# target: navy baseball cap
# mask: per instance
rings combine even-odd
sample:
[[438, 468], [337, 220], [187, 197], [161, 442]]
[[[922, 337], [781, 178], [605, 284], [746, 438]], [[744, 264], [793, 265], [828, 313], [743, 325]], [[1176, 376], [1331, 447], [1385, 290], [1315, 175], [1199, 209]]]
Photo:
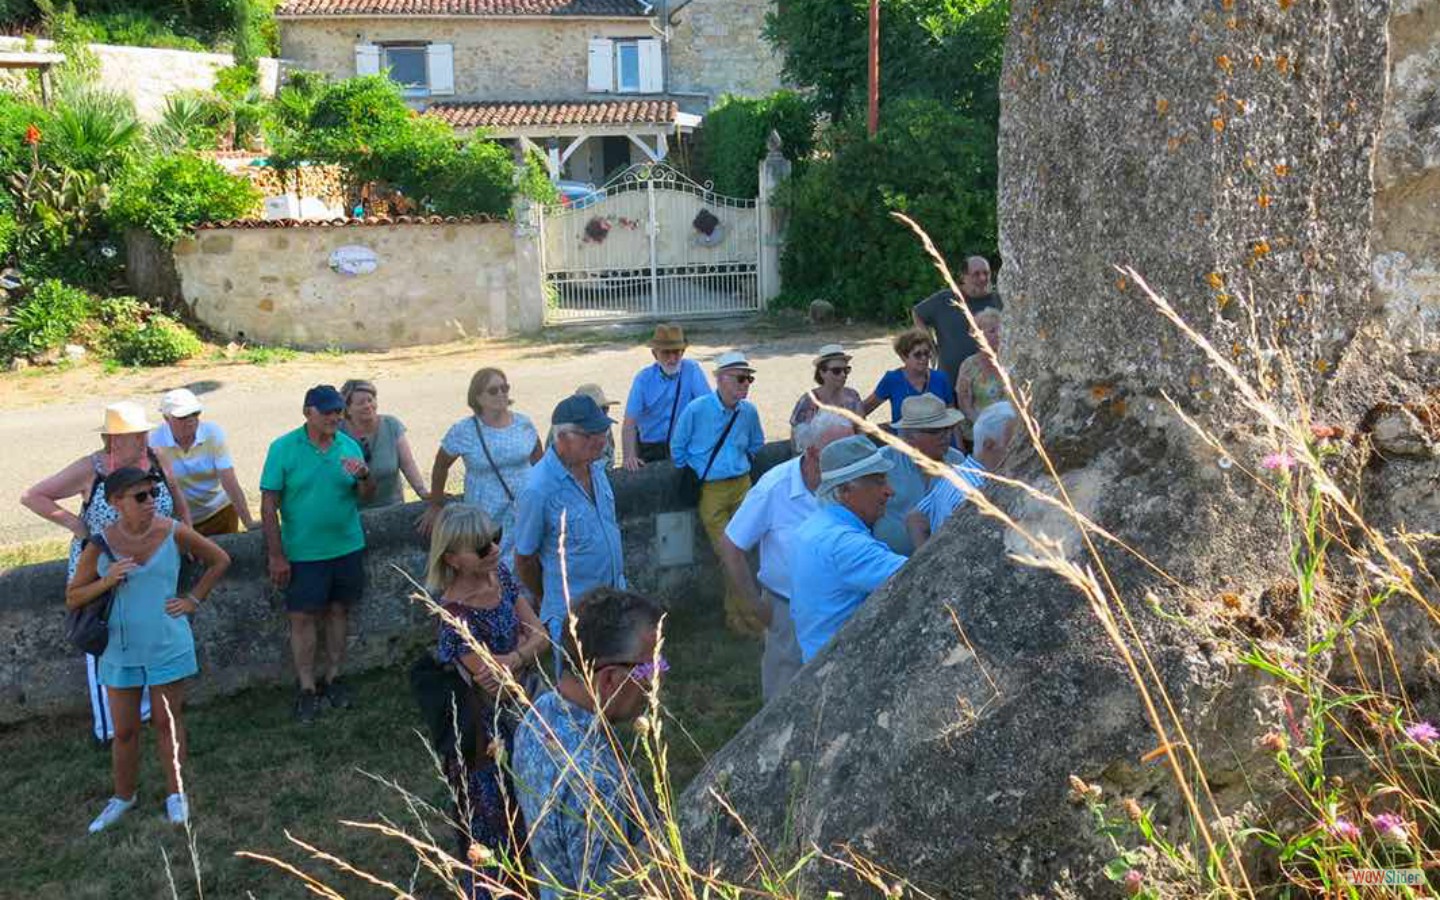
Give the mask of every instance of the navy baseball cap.
[[306, 393], [303, 406], [309, 408], [313, 408], [322, 413], [328, 413], [342, 411], [345, 407], [345, 402], [339, 391], [332, 385], [325, 384], [312, 387]]
[[552, 425], [568, 424], [577, 426], [586, 432], [592, 434], [606, 432], [615, 424], [614, 420], [608, 417], [594, 399], [588, 396], [576, 394], [564, 399], [556, 406], [551, 419]]

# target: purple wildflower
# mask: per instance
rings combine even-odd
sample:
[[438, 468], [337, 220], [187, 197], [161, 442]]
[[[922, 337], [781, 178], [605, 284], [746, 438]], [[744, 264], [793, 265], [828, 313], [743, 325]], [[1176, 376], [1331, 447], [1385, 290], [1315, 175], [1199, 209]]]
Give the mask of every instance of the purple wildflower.
[[1285, 449], [1265, 455], [1261, 462], [1261, 468], [1268, 470], [1276, 470], [1289, 471], [1297, 465], [1297, 459]]
[[1433, 743], [1440, 738], [1440, 729], [1427, 721], [1419, 721], [1404, 728], [1404, 734], [1412, 741], [1418, 744], [1427, 745]]
[[1378, 835], [1384, 840], [1394, 843], [1403, 844], [1408, 843], [1410, 835], [1410, 824], [1397, 814], [1389, 813], [1383, 813], [1372, 818], [1372, 826]]
[[1360, 828], [1352, 822], [1343, 817], [1337, 817], [1331, 825], [1327, 826], [1327, 831], [1335, 838], [1346, 841], [1358, 841], [1361, 836]]

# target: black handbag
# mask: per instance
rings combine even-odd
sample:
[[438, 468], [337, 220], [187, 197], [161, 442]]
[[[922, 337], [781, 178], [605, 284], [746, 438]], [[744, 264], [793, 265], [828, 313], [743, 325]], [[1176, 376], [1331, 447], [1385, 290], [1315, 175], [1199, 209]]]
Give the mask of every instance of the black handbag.
[[[66, 637], [74, 647], [94, 657], [103, 654], [108, 644], [108, 623], [116, 589], [112, 588], [94, 600], [78, 608], [67, 610], [65, 623]], [[87, 539], [96, 543], [113, 564], [116, 558], [103, 537], [97, 534]]]
[[705, 479], [708, 475], [736, 420], [740, 411], [737, 405], [711, 452], [703, 473], [698, 475], [690, 465], [681, 466], [679, 474], [680, 480], [677, 492], [683, 504], [689, 506], [698, 504]]

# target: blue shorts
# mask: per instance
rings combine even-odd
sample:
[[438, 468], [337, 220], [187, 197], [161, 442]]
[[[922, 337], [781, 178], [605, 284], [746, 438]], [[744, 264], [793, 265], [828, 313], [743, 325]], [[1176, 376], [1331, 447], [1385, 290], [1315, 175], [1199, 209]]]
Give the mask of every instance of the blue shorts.
[[136, 688], [167, 685], [195, 675], [199, 672], [196, 655], [193, 647], [187, 652], [156, 666], [132, 666], [107, 663], [102, 656], [97, 665], [98, 679], [103, 686], [115, 688]]
[[349, 554], [326, 560], [291, 562], [291, 576], [286, 592], [286, 610], [291, 613], [320, 614], [331, 604], [350, 606], [359, 600], [365, 589], [364, 548]]

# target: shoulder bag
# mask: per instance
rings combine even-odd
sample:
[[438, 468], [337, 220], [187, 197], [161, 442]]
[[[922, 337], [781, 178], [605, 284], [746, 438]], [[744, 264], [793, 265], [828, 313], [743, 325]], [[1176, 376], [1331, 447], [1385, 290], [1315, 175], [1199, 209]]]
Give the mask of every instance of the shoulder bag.
[[741, 408], [737, 402], [736, 408], [711, 451], [703, 473], [697, 476], [693, 468], [688, 465], [681, 467], [678, 493], [680, 498], [686, 506], [698, 504], [703, 484], [738, 417]]
[[[87, 654], [97, 656], [103, 654], [108, 644], [108, 622], [116, 590], [112, 588], [94, 600], [78, 608], [67, 610], [65, 624], [66, 637], [73, 646]], [[96, 534], [87, 539], [96, 543], [113, 564], [117, 560], [102, 535]]]
[[475, 428], [482, 450], [491, 469], [501, 486], [509, 502], [513, 503], [515, 498], [511, 490], [499, 470], [489, 450], [488, 445], [483, 433], [483, 429], [478, 418], [473, 418], [472, 422]]

